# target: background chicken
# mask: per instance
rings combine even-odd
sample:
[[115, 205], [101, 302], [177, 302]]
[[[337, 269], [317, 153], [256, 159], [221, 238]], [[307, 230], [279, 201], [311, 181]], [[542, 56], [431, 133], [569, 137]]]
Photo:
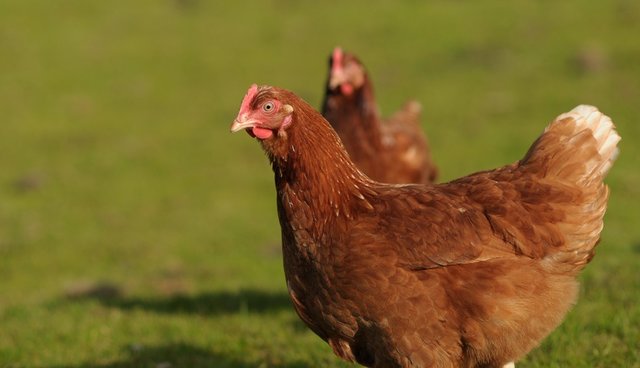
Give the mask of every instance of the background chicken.
[[230, 130], [246, 130], [260, 141], [272, 164], [276, 180], [278, 212], [282, 231], [285, 274], [290, 295], [300, 318], [344, 359], [373, 367], [499, 367], [526, 354], [558, 325], [575, 300], [579, 289], [575, 276], [591, 259], [602, 229], [608, 194], [603, 180], [617, 154], [619, 138], [610, 119], [591, 106], [580, 106], [553, 121], [520, 161], [492, 171], [481, 172], [441, 185], [387, 185], [370, 180], [350, 161], [337, 135], [317, 112], [291, 92], [272, 87], [252, 85]]
[[391, 183], [431, 183], [437, 178], [438, 169], [432, 160], [428, 142], [420, 126], [421, 105], [415, 101], [407, 102], [402, 109], [384, 121], [380, 118], [371, 81], [362, 63], [352, 54], [343, 52], [339, 47], [332, 52], [322, 112], [341, 138], [352, 160], [367, 175], [377, 181]]

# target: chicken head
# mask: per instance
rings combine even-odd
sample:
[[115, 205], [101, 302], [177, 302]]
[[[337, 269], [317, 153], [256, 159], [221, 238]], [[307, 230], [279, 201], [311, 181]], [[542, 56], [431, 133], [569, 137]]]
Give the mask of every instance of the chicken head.
[[264, 93], [265, 89], [262, 89], [254, 83], [249, 89], [242, 102], [241, 107], [236, 118], [231, 126], [231, 132], [236, 132], [244, 129], [253, 137], [263, 140], [273, 137], [275, 133], [279, 134], [291, 124], [293, 108], [291, 105], [283, 103], [277, 99], [271, 98]]
[[339, 90], [344, 96], [350, 96], [365, 83], [365, 71], [363, 65], [352, 55], [344, 52], [340, 47], [336, 47], [333, 52], [330, 60], [331, 68], [329, 83], [329, 88], [333, 90]]

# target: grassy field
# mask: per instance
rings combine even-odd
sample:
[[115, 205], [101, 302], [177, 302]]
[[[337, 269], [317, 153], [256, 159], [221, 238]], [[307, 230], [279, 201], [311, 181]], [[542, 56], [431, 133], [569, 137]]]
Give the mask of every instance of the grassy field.
[[518, 367], [640, 367], [640, 109], [640, 2], [632, 0], [592, 1], [544, 1], [324, 2], [273, 1], [218, 4], [201, 0], [83, 1], [4, 0], [0, 2], [0, 367], [237, 367], [348, 367], [334, 357], [329, 347], [304, 327], [291, 308], [284, 285], [272, 173], [259, 146], [245, 135], [227, 133], [247, 87], [254, 82], [278, 85], [295, 91], [317, 107], [321, 101], [328, 54], [336, 44], [359, 54], [371, 71], [383, 113], [390, 113], [409, 97], [419, 99], [424, 105], [424, 127], [445, 180], [518, 160], [549, 120], [580, 103], [594, 104], [614, 119], [622, 136], [622, 152], [607, 181], [612, 191], [599, 253], [583, 274], [580, 301], [560, 327]]

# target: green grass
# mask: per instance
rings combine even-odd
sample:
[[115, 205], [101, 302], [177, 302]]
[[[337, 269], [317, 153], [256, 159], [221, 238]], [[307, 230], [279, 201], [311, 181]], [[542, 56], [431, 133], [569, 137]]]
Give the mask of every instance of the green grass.
[[600, 1], [446, 1], [397, 3], [374, 1], [307, 3], [284, 0], [217, 5], [203, 0], [85, 1], [1, 0], [0, 6], [0, 367], [232, 367], [347, 367], [333, 356], [331, 349], [299, 322], [287, 299], [281, 262], [272, 173], [258, 145], [243, 134], [232, 136], [227, 131], [247, 87], [253, 82], [273, 84], [294, 90], [316, 106], [320, 104], [328, 54], [336, 44], [358, 53], [371, 71], [382, 111], [388, 114], [408, 98], [418, 98], [424, 105], [424, 125], [445, 180], [514, 161], [521, 156], [550, 119], [580, 103], [594, 104], [614, 119], [623, 138], [620, 156], [608, 179], [611, 189], [610, 206], [597, 256], [583, 274], [581, 299], [562, 325], [518, 367], [640, 367], [640, 184], [640, 41], [640, 3], [632, 0]]

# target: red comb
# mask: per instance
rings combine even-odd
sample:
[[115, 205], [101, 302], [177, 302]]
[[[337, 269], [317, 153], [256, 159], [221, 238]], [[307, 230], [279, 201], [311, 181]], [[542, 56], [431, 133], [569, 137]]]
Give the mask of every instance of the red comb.
[[258, 92], [258, 87], [256, 84], [252, 84], [250, 88], [248, 90], [242, 101], [240, 110], [238, 116], [242, 115], [244, 113], [249, 110], [251, 102], [257, 94]]
[[336, 47], [333, 52], [332, 55], [332, 70], [335, 71], [343, 68], [343, 59], [344, 55], [342, 50], [340, 47]]

